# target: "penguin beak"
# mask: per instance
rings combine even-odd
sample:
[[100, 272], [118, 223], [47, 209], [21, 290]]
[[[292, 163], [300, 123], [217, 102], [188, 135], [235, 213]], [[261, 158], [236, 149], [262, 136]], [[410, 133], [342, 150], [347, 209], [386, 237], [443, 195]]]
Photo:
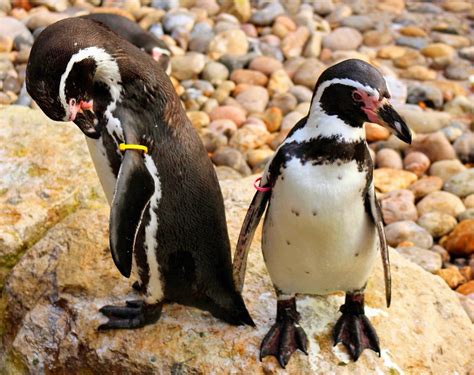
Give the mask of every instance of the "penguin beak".
[[89, 111], [93, 111], [93, 100], [88, 101], [88, 102], [84, 101], [80, 101], [78, 102], [73, 98], [69, 100], [68, 107], [68, 121], [74, 121], [76, 118], [78, 113], [84, 113], [83, 111], [87, 110]]
[[401, 140], [406, 143], [411, 144], [412, 140], [412, 135], [409, 128], [399, 114], [395, 110], [390, 103], [387, 98], [383, 98], [380, 102], [375, 103], [370, 103], [369, 105], [365, 105], [362, 109], [366, 114], [370, 122], [378, 124], [387, 128]]

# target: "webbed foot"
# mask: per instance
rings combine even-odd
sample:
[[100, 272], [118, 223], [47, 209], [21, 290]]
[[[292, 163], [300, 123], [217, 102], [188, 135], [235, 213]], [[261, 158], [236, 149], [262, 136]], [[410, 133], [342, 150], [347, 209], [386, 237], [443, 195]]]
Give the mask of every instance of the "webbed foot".
[[296, 309], [296, 302], [294, 297], [288, 300], [279, 300], [277, 303], [277, 320], [265, 337], [262, 342], [260, 350], [260, 360], [269, 355], [276, 357], [281, 366], [285, 368], [292, 354], [298, 349], [307, 355], [307, 349], [308, 341], [305, 332], [298, 322], [300, 317]]
[[371, 349], [380, 355], [379, 339], [374, 328], [364, 313], [364, 295], [359, 293], [357, 294], [347, 294], [345, 304], [341, 306], [340, 311], [343, 313], [335, 325], [333, 333], [334, 345], [340, 342], [346, 347], [353, 360], [357, 361], [364, 349]]
[[112, 329], [132, 329], [144, 327], [146, 325], [153, 324], [160, 318], [163, 305], [162, 302], [154, 304], [147, 304], [143, 301], [137, 300], [135, 301], [126, 301], [126, 306], [119, 306], [107, 305], [102, 307], [99, 311], [109, 318], [108, 322], [99, 326], [97, 330], [102, 331]]

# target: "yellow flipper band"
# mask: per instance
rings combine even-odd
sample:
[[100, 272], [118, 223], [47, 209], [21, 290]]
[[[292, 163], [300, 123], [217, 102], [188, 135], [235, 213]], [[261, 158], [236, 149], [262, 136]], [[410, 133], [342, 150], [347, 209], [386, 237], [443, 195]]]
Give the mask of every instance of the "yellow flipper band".
[[122, 151], [131, 150], [136, 150], [143, 151], [146, 155], [148, 152], [148, 147], [143, 145], [133, 144], [128, 144], [122, 143], [119, 145], [119, 149]]

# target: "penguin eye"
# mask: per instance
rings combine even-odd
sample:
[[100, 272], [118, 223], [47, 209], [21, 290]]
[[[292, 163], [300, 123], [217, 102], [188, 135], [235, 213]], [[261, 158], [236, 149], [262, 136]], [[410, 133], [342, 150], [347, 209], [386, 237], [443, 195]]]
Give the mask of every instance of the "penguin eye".
[[359, 92], [355, 91], [352, 92], [352, 97], [355, 102], [361, 102], [363, 101], [363, 97], [362, 96]]
[[71, 99], [70, 102], [71, 105], [74, 106], [76, 105], [76, 100], [75, 99]]

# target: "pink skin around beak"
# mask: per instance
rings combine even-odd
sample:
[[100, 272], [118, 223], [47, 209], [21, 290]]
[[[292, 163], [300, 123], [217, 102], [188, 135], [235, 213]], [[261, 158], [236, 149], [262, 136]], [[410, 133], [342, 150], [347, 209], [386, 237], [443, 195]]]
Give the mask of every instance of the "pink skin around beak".
[[154, 48], [152, 51], [152, 58], [156, 61], [158, 62], [162, 55], [162, 54], [159, 50]]
[[69, 116], [68, 120], [70, 121], [74, 121], [78, 113], [82, 113], [85, 110], [92, 110], [93, 108], [93, 100], [87, 101], [89, 102], [83, 101], [78, 102], [73, 98], [69, 100], [68, 107], [70, 115]]
[[371, 96], [366, 92], [362, 90], [356, 90], [354, 95], [359, 95], [354, 97], [355, 101], [360, 101], [364, 103], [362, 109], [366, 114], [370, 122], [380, 124], [380, 119], [377, 113], [378, 108], [386, 102], [385, 97], [381, 102], [375, 96]]

